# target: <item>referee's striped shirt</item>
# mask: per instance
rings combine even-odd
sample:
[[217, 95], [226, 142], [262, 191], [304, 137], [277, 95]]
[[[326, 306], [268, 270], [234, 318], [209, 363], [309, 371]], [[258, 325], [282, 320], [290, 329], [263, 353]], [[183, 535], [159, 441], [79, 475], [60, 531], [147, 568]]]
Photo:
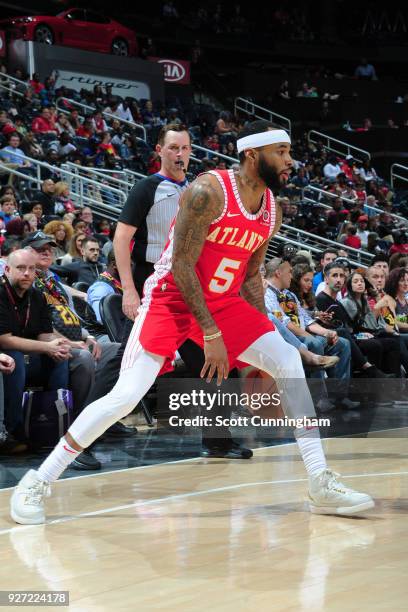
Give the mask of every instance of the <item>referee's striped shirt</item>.
[[154, 264], [159, 258], [167, 241], [170, 226], [177, 212], [181, 194], [188, 187], [188, 180], [178, 182], [166, 176], [156, 173], [137, 182], [132, 189], [119, 217], [120, 222], [137, 227], [135, 235], [135, 243], [132, 254], [132, 258], [135, 263], [147, 262]]

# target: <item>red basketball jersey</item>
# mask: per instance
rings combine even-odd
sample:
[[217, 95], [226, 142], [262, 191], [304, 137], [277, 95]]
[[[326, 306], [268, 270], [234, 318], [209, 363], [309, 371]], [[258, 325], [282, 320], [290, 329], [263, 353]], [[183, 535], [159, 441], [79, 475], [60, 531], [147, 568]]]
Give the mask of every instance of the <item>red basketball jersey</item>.
[[[247, 302], [239, 295], [250, 257], [271, 235], [275, 226], [275, 201], [269, 189], [264, 192], [259, 211], [254, 215], [247, 211], [240, 199], [233, 171], [211, 171], [219, 181], [224, 193], [224, 207], [219, 217], [210, 225], [205, 243], [195, 269], [201, 285], [206, 303], [217, 327], [221, 330], [227, 351], [230, 367], [240, 366], [239, 355], [260, 336], [275, 330], [268, 318]], [[203, 347], [202, 331], [185, 302], [171, 271], [174, 235], [174, 220], [167, 245], [155, 267], [155, 271], [145, 282], [143, 300], [122, 360], [122, 369], [131, 368], [141, 348], [166, 358], [161, 373], [169, 370], [176, 350], [189, 338]]]
[[[259, 211], [254, 214], [249, 213], [245, 208], [240, 198], [233, 170], [216, 170], [208, 172], [217, 178], [223, 190], [224, 196], [224, 208], [219, 217], [212, 222], [201, 254], [195, 268], [207, 303], [234, 295], [238, 295], [246, 274], [248, 262], [253, 253], [266, 241], [268, 241], [275, 227], [276, 211], [274, 197], [269, 189], [265, 190]], [[146, 282], [144, 292], [144, 307], [149, 305], [152, 290], [157, 288], [158, 283], [162, 286], [162, 281], [166, 282], [165, 293], [175, 284], [171, 271], [171, 263], [174, 235], [174, 221], [168, 242], [160, 259], [155, 266], [155, 272]]]

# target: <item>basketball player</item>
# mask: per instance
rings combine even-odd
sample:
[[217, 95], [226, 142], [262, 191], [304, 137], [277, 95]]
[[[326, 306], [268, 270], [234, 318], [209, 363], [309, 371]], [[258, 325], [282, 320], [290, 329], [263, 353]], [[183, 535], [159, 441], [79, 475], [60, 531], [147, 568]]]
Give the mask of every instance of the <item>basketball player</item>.
[[[77, 455], [116, 421], [130, 412], [160, 373], [169, 370], [177, 348], [189, 337], [204, 348], [205, 361], [201, 374], [208, 382], [215, 376], [218, 384], [228, 377], [229, 369], [242, 362], [267, 372], [277, 383], [284, 411], [289, 418], [314, 417], [315, 413], [298, 351], [284, 341], [266, 316], [260, 268], [270, 239], [280, 226], [271, 189], [280, 189], [287, 181], [291, 171], [290, 138], [285, 131], [275, 129], [266, 121], [255, 121], [243, 130], [237, 144], [240, 160], [240, 170], [212, 171], [198, 178], [183, 194], [178, 214], [165, 249], [144, 287], [144, 297], [124, 354], [120, 377], [110, 393], [86, 407], [38, 470], [29, 470], [14, 490], [11, 500], [11, 517], [20, 524], [36, 524], [45, 522], [44, 497], [49, 494], [50, 484], [56, 480]], [[371, 497], [348, 488], [338, 481], [335, 474], [328, 469], [318, 430], [309, 427], [295, 429], [296, 440], [309, 478], [310, 510], [316, 513], [353, 514], [375, 506]]]

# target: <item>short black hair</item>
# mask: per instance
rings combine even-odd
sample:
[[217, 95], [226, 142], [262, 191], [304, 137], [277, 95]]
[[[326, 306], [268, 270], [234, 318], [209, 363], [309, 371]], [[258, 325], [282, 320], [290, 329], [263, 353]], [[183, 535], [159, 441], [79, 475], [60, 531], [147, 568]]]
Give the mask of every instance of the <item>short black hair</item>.
[[[255, 134], [265, 132], [272, 129], [275, 129], [272, 123], [268, 121], [264, 120], [255, 120], [247, 125], [240, 131], [239, 135], [239, 139]], [[240, 163], [243, 163], [245, 159], [245, 152], [241, 151], [239, 154], [239, 159]]]
[[339, 268], [343, 270], [344, 270], [344, 266], [341, 263], [334, 261], [325, 266], [323, 269], [323, 275], [326, 276], [332, 269]]
[[15, 237], [8, 237], [4, 242], [1, 247], [1, 254], [4, 256], [8, 256], [12, 251], [21, 246], [21, 241], [19, 238]]
[[332, 247], [330, 247], [321, 252], [320, 256], [320, 260], [322, 260], [326, 254], [327, 254], [331, 253], [336, 255], [336, 257], [338, 253], [336, 248]]
[[389, 262], [389, 256], [384, 253], [379, 253], [375, 254], [371, 261], [370, 266], [373, 266], [375, 263], [380, 262], [384, 262], [388, 264]]

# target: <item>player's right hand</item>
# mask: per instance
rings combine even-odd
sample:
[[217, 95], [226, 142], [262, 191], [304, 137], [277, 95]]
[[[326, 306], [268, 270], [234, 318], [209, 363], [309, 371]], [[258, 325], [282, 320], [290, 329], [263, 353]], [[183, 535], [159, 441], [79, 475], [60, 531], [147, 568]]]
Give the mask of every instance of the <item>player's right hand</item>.
[[216, 372], [217, 378], [217, 385], [220, 386], [223, 378], [228, 379], [229, 367], [227, 351], [222, 336], [216, 338], [216, 339], [204, 342], [204, 346], [205, 362], [200, 374], [201, 378], [206, 378], [206, 382], [211, 382], [213, 376]]
[[140, 298], [138, 293], [135, 288], [133, 289], [123, 289], [122, 309], [124, 314], [130, 319], [134, 321], [137, 315], [137, 312], [140, 305]]

